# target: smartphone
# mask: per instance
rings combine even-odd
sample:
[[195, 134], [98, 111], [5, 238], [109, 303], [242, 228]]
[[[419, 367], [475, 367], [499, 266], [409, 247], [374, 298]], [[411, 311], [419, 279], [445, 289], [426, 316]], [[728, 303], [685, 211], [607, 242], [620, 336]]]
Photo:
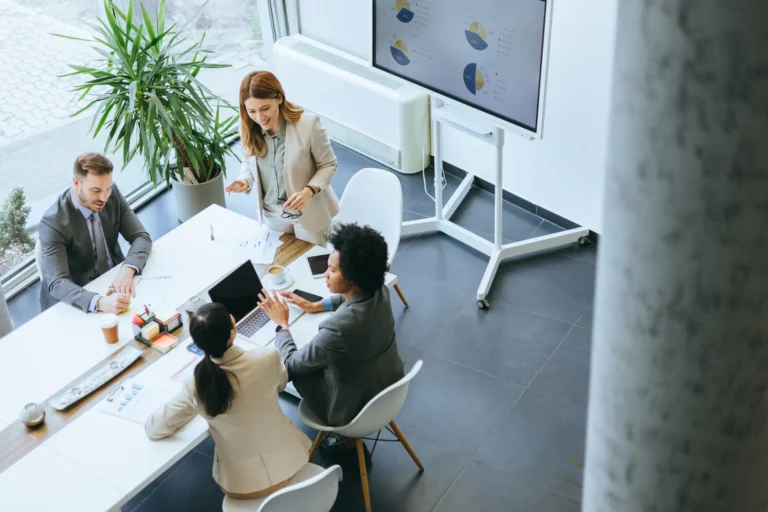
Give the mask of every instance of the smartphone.
[[187, 346], [187, 350], [196, 354], [200, 356], [205, 356], [205, 352], [193, 343], [191, 343]]
[[323, 297], [316, 295], [310, 293], [302, 290], [297, 289], [292, 292], [296, 295], [308, 301], [313, 303], [322, 301]]

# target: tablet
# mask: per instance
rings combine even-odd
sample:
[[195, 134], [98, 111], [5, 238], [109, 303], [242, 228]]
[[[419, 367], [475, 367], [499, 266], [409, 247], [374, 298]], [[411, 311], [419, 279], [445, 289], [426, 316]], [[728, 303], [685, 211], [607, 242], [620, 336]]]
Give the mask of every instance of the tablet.
[[322, 278], [328, 267], [328, 261], [329, 257], [328, 253], [323, 255], [311, 256], [307, 258], [313, 278]]

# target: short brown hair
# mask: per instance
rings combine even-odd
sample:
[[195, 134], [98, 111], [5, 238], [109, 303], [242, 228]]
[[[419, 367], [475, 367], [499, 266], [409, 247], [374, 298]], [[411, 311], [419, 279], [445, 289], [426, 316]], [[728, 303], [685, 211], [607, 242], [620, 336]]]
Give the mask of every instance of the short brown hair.
[[74, 174], [79, 177], [85, 178], [89, 172], [98, 175], [103, 175], [112, 173], [113, 169], [113, 163], [103, 155], [98, 153], [86, 153], [77, 157], [74, 164]]

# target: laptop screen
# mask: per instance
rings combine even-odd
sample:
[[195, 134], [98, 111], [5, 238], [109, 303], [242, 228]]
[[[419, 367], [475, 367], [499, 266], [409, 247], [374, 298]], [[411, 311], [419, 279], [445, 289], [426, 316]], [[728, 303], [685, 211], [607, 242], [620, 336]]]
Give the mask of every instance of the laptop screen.
[[223, 304], [234, 317], [236, 322], [238, 322], [256, 308], [259, 300], [258, 295], [262, 289], [262, 284], [252, 264], [249, 259], [208, 291], [211, 301]]

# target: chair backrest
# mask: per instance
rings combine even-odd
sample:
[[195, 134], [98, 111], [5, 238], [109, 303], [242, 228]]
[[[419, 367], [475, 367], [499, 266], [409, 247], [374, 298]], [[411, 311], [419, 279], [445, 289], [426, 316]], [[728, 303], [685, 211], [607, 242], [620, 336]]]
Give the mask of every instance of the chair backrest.
[[42, 253], [41, 244], [39, 239], [37, 239], [35, 244], [34, 253], [35, 257], [35, 261], [40, 279], [42, 280], [43, 276], [42, 267]]
[[257, 512], [330, 512], [336, 500], [337, 496], [339, 483], [342, 479], [342, 471], [340, 465], [333, 465], [327, 469], [307, 479], [280, 490], [269, 496], [262, 504]]
[[340, 212], [334, 219], [334, 224], [356, 222], [361, 225], [368, 225], [380, 232], [387, 242], [389, 255], [387, 260], [390, 265], [396, 253], [399, 245], [401, 232], [403, 204], [401, 185], [397, 177], [393, 174], [382, 169], [366, 168], [357, 172], [351, 179], [347, 185], [340, 201]]
[[407, 394], [410, 381], [417, 375], [423, 364], [422, 360], [418, 360], [407, 375], [375, 396], [345, 428], [336, 430], [337, 433], [346, 437], [354, 438], [363, 437], [379, 431], [392, 421], [404, 404]]

